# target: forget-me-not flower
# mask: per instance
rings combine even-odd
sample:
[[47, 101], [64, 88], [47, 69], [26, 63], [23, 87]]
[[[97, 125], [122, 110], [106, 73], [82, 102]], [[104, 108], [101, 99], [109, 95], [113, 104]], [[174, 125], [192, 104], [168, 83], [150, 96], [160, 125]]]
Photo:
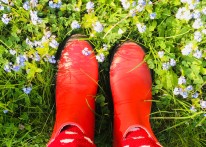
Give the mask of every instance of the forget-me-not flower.
[[150, 19], [155, 19], [156, 17], [156, 13], [151, 13], [150, 15]]
[[33, 87], [23, 87], [23, 89], [22, 89], [25, 94], [29, 94], [31, 92], [32, 88]]

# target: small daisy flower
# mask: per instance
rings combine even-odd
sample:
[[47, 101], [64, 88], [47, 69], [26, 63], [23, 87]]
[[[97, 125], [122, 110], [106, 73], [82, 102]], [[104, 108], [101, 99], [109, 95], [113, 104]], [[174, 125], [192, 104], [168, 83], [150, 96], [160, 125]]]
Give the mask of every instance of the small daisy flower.
[[91, 54], [91, 50], [90, 52], [86, 46], [82, 51], [82, 54], [86, 56], [90, 55]]
[[158, 55], [161, 59], [164, 55], [164, 51], [159, 51], [158, 54]]
[[156, 17], [156, 13], [151, 13], [150, 15], [150, 19], [155, 19]]
[[168, 62], [162, 64], [162, 69], [164, 70], [168, 70], [170, 67], [170, 63]]
[[146, 26], [143, 24], [139, 23], [135, 25], [137, 26], [139, 32], [142, 33], [144, 33], [146, 30]]
[[206, 101], [202, 100], [200, 101], [200, 105], [202, 109], [206, 109]]
[[103, 29], [104, 29], [102, 24], [98, 21], [93, 24], [93, 29], [97, 32], [99, 33], [103, 31]]
[[103, 53], [101, 53], [97, 55], [96, 54], [96, 58], [98, 62], [103, 62], [105, 59], [105, 57]]
[[197, 31], [194, 33], [194, 38], [197, 42], [201, 42], [202, 40], [202, 36], [201, 32]]
[[175, 66], [176, 65], [176, 61], [172, 58], [170, 60], [170, 66]]
[[94, 7], [94, 3], [90, 1], [88, 3], [87, 1], [86, 8], [88, 13], [92, 11], [93, 11]]
[[33, 87], [25, 87], [22, 89], [25, 94], [29, 94], [31, 92], [32, 88]]
[[196, 93], [192, 94], [192, 98], [197, 98], [199, 96], [198, 92], [194, 92]]
[[196, 50], [193, 55], [195, 58], [200, 59], [202, 56], [202, 51], [200, 50]]
[[72, 20], [71, 27], [73, 29], [78, 29], [82, 26], [77, 22], [79, 21], [74, 20], [73, 22]]
[[178, 78], [178, 83], [179, 85], [186, 84], [186, 80], [184, 76], [182, 76]]

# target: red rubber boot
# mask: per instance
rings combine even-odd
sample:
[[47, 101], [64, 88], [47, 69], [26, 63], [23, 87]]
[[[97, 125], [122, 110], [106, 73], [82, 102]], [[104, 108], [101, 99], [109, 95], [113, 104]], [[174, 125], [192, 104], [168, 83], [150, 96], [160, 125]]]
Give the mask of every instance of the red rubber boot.
[[114, 107], [114, 129], [113, 133], [114, 137], [113, 144], [114, 147], [122, 147], [121, 141], [126, 137], [127, 133], [135, 127], [141, 127], [147, 130], [147, 131], [156, 143], [157, 140], [151, 128], [150, 124], [149, 119], [151, 108], [151, 104], [152, 94], [151, 90], [152, 86], [152, 81], [150, 71], [147, 65], [144, 61], [144, 57], [145, 55], [144, 51], [140, 46], [135, 43], [131, 42], [125, 42], [119, 47], [114, 55], [113, 60], [111, 64], [110, 71], [110, 82], [113, 99]]
[[58, 65], [58, 69], [56, 81], [56, 119], [55, 124], [51, 138], [47, 146], [55, 139], [65, 126], [72, 125], [76, 126], [88, 137], [93, 141], [94, 137], [94, 127], [95, 119], [94, 115], [95, 107], [95, 96], [97, 91], [98, 83], [98, 64], [96, 60], [94, 52], [92, 51], [92, 47], [87, 41], [76, 39], [80, 37], [77, 35], [71, 37], [66, 43], [62, 52]]

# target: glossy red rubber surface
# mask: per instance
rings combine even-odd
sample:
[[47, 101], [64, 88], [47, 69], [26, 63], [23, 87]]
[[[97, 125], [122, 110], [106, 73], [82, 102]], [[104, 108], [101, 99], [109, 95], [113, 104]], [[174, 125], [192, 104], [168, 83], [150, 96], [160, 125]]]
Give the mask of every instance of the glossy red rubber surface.
[[151, 92], [152, 84], [152, 80], [150, 71], [147, 65], [144, 61], [144, 57], [145, 55], [144, 51], [140, 46], [135, 43], [131, 42], [126, 42], [119, 47], [114, 55], [113, 60], [111, 64], [110, 71], [110, 82], [113, 99], [114, 107], [114, 126], [113, 137], [114, 135], [113, 146], [116, 147], [122, 147], [121, 143], [125, 134], [128, 130], [129, 127], [136, 126], [140, 126], [146, 129], [153, 139], [157, 140], [155, 136], [152, 131], [150, 124], [149, 119], [151, 108], [152, 90]]
[[[53, 141], [55, 137], [59, 134], [63, 127], [70, 124], [78, 126], [84, 133], [85, 135], [93, 140], [94, 138], [94, 125], [95, 119], [94, 115], [95, 107], [95, 96], [97, 91], [98, 83], [98, 64], [96, 60], [95, 55], [92, 50], [92, 46], [86, 41], [74, 39], [68, 40], [63, 50], [58, 64], [58, 68], [56, 86], [56, 119], [55, 124], [51, 138], [49, 143]], [[82, 50], [85, 49], [86, 47], [91, 54], [89, 55], [83, 55]]]

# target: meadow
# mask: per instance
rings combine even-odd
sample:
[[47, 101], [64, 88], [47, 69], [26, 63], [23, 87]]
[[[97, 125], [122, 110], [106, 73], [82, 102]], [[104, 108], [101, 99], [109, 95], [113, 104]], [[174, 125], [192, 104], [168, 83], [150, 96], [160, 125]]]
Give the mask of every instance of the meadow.
[[206, 0], [95, 0], [0, 0], [0, 123], [0, 146], [5, 147], [38, 147], [45, 146], [50, 137], [55, 119], [55, 79], [58, 61], [55, 57], [58, 48], [63, 40], [73, 34], [81, 34], [85, 35], [87, 40], [93, 45], [99, 65], [99, 86], [98, 93], [96, 97], [96, 121], [95, 142], [98, 147], [111, 147], [112, 143], [112, 120], [113, 116], [112, 101], [109, 84], [109, 72], [110, 58], [113, 48], [118, 44], [128, 40], [133, 41], [145, 47], [146, 53], [145, 60], [148, 64], [153, 74], [153, 103], [151, 117], [151, 123], [154, 131], [161, 144], [165, 147], [206, 147]]

